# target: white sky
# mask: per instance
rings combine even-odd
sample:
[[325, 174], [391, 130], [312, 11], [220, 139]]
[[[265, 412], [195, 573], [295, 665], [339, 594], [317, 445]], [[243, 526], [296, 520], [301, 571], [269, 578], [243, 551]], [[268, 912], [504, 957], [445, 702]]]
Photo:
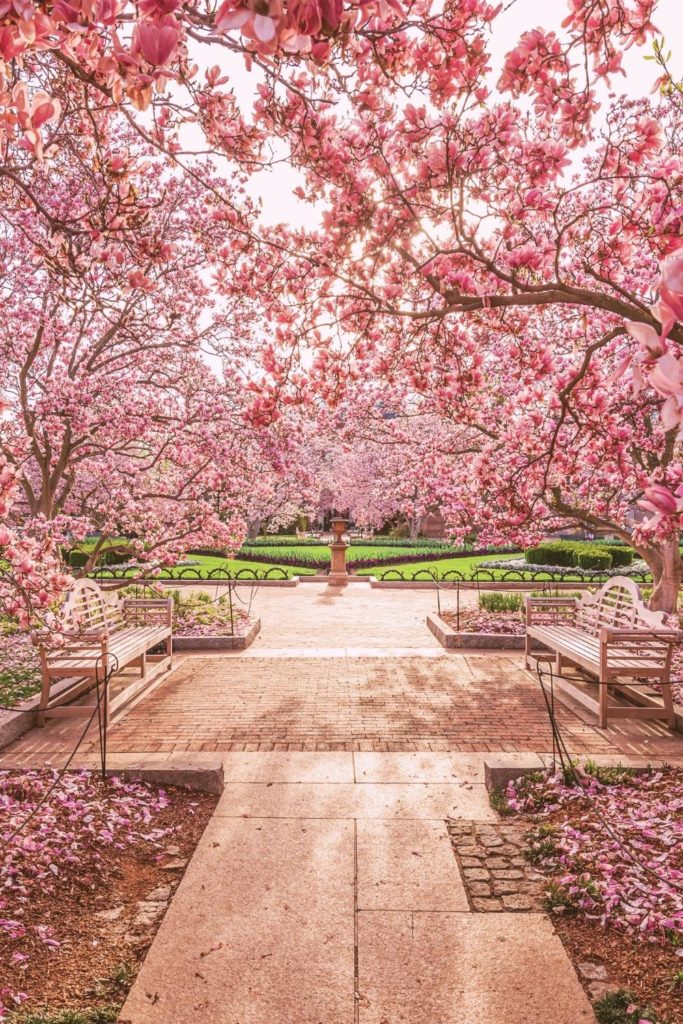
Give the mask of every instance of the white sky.
[[[292, 194], [301, 180], [295, 170], [281, 163], [272, 171], [260, 173], [253, 178], [247, 191], [262, 202], [262, 219], [265, 224], [287, 223], [293, 227], [316, 227], [318, 222], [318, 211]], [[522, 32], [537, 27], [559, 31], [561, 23], [568, 10], [567, 0], [516, 0], [512, 7], [496, 19], [490, 43], [494, 69], [493, 82], [497, 79], [505, 55], [515, 44]], [[649, 95], [658, 70], [657, 65], [644, 59], [652, 51], [651, 44], [645, 47], [634, 48], [626, 54], [624, 64], [627, 75], [614, 77], [612, 85], [614, 91], [635, 97]], [[683, 76], [683, 49], [679, 44], [683, 18], [683, 0], [660, 0], [654, 21], [673, 53], [673, 70], [679, 81]], [[240, 103], [247, 112], [251, 104], [258, 78], [233, 59], [218, 53], [215, 58], [224, 67]]]

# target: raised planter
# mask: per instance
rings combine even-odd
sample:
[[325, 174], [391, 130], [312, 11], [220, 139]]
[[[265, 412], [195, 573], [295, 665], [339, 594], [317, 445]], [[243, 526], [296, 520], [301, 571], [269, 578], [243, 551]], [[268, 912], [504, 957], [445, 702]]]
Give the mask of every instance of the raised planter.
[[441, 618], [435, 614], [429, 614], [426, 621], [428, 627], [446, 649], [470, 648], [513, 650], [524, 650], [524, 636], [505, 634], [493, 634], [458, 632], [454, 630]]
[[229, 651], [246, 649], [251, 645], [261, 629], [261, 621], [257, 618], [245, 635], [219, 635], [209, 636], [201, 635], [173, 636], [173, 652], [212, 651]]

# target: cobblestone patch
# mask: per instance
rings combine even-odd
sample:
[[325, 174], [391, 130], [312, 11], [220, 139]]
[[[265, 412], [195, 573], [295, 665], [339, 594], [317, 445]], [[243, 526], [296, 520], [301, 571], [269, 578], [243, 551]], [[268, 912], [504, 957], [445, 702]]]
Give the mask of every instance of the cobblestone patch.
[[448, 831], [472, 910], [476, 912], [527, 912], [541, 910], [546, 882], [545, 876], [533, 868], [524, 857], [524, 830], [513, 825], [460, 821], [448, 821]]

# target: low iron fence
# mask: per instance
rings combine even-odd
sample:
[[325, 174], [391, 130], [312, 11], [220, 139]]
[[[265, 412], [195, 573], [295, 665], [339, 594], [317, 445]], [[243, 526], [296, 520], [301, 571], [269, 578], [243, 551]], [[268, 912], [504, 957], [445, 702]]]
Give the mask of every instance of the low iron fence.
[[[436, 567], [412, 571], [393, 568], [383, 569], [378, 566], [371, 573], [380, 582], [431, 582], [444, 586], [457, 583], [530, 584], [557, 583], [577, 585], [605, 583], [614, 573], [597, 570], [584, 570], [580, 576], [572, 568], [540, 571], [516, 569], [479, 569], [469, 573], [453, 569], [440, 574]], [[242, 580], [248, 581], [271, 580], [286, 580], [292, 578], [285, 568], [273, 567], [267, 569], [245, 568], [232, 572], [222, 568], [207, 570], [196, 566], [159, 568], [148, 571], [141, 565], [138, 570], [113, 566], [101, 566], [89, 575], [98, 581], [148, 579], [161, 582], [190, 581], [200, 582]], [[652, 582], [652, 577], [648, 572], [622, 571], [618, 574], [625, 575], [639, 583], [647, 584]]]

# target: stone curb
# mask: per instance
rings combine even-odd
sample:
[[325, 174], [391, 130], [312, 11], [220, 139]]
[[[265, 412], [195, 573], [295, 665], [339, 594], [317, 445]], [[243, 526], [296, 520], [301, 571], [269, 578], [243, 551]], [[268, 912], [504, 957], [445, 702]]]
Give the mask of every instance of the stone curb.
[[261, 629], [261, 620], [257, 619], [246, 634], [233, 636], [228, 635], [214, 636], [193, 635], [180, 637], [174, 635], [173, 642], [173, 652], [181, 651], [190, 653], [194, 651], [220, 651], [243, 650], [249, 647], [253, 642]]
[[[106, 776], [117, 777], [130, 781], [137, 781], [159, 786], [173, 786], [221, 796], [224, 788], [224, 771], [222, 759], [215, 754], [198, 752], [192, 755], [155, 754], [151, 752], [138, 754], [111, 754], [107, 759]], [[68, 772], [93, 771], [99, 774], [101, 767], [99, 753], [94, 753], [77, 758], [69, 767]], [[26, 771], [59, 770], [61, 762], [57, 764], [32, 764], [21, 763], [13, 764], [9, 761], [2, 766], [2, 771]]]
[[[505, 787], [510, 782], [525, 775], [540, 771], [549, 765], [550, 755], [541, 756], [533, 753], [521, 753], [487, 757], [484, 763], [485, 785], [489, 792]], [[671, 766], [683, 766], [683, 758], [658, 758], [628, 757], [616, 755], [577, 755], [580, 762], [590, 760], [602, 767], [620, 767], [632, 769], [636, 774], [644, 774], [650, 770]]]
[[484, 591], [499, 591], [528, 592], [541, 589], [545, 584], [552, 590], [579, 590], [597, 585], [580, 582], [573, 583], [546, 581], [461, 581], [443, 580], [437, 581], [431, 580], [381, 580], [376, 577], [365, 577], [372, 580], [371, 586], [379, 588], [439, 589], [445, 592], [454, 592], [459, 588], [463, 591], [479, 592]]
[[111, 764], [106, 771], [107, 776], [116, 776], [132, 782], [142, 782], [157, 786], [173, 786], [221, 796], [224, 788], [224, 773], [222, 761], [217, 758], [198, 764], [190, 759], [172, 758], [165, 762], [159, 763], [149, 763], [144, 759], [139, 759], [137, 763], [122, 765]]
[[371, 576], [360, 576], [349, 573], [345, 579], [336, 580], [328, 574], [305, 575], [297, 577], [298, 583], [324, 583], [330, 586], [343, 586], [348, 584], [359, 583], [368, 584], [375, 578]]
[[[169, 588], [180, 588], [194, 586], [228, 586], [231, 582], [247, 586], [291, 588], [305, 582], [328, 583], [328, 576], [309, 575], [295, 576], [288, 579], [254, 579], [248, 578], [231, 580], [223, 579], [141, 579], [132, 581], [142, 586], [157, 584]], [[486, 591], [528, 591], [541, 589], [546, 582], [552, 590], [578, 590], [597, 585], [583, 582], [566, 583], [547, 581], [461, 581], [460, 585], [463, 590]], [[372, 575], [360, 576], [352, 572], [349, 576], [349, 582], [369, 582], [371, 588], [388, 589], [436, 590], [438, 585], [443, 591], [455, 591], [459, 581], [409, 580], [398, 579], [392, 580], [381, 580]], [[96, 581], [105, 589], [115, 585], [120, 586], [123, 580], [104, 579]]]
[[443, 646], [448, 649], [463, 648], [472, 648], [512, 650], [524, 650], [524, 636], [520, 636], [505, 634], [492, 634], [457, 632], [450, 627], [442, 618], [435, 614], [428, 614], [426, 621], [428, 627]]

